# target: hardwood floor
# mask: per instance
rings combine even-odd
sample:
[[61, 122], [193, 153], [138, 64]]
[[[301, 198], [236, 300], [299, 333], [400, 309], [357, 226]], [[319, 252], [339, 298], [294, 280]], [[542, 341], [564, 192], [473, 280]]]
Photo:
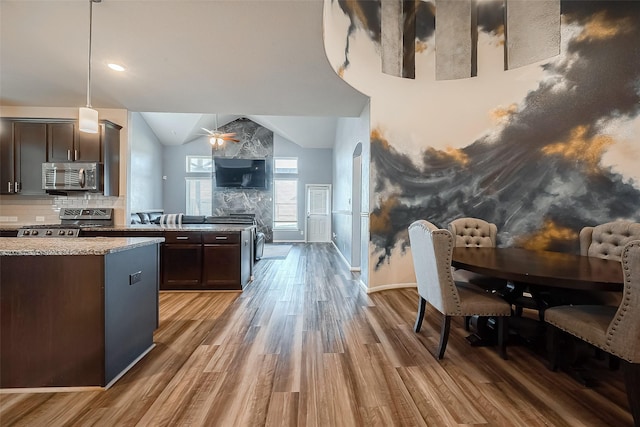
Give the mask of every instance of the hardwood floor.
[[420, 334], [412, 332], [419, 298], [414, 289], [392, 290], [366, 295], [330, 244], [295, 244], [285, 259], [265, 259], [256, 263], [255, 280], [241, 293], [162, 292], [160, 299], [161, 324], [155, 336], [156, 347], [109, 390], [66, 393], [0, 394], [0, 426], [13, 426], [425, 426], [489, 425], [494, 426], [620, 426], [633, 425], [620, 372], [607, 371], [604, 362], [594, 363], [594, 374], [600, 381], [597, 387], [585, 388], [565, 374], [546, 370], [545, 361], [523, 346], [509, 346], [509, 360], [502, 360], [494, 348], [469, 347], [461, 320], [452, 322], [451, 335], [444, 360], [438, 362], [432, 354], [437, 348], [440, 318], [429, 308]]

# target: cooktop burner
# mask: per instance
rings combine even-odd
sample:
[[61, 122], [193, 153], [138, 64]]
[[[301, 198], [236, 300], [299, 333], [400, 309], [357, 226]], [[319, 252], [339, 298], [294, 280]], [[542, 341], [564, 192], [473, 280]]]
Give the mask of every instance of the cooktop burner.
[[82, 228], [90, 228], [114, 225], [113, 212], [113, 208], [62, 208], [60, 212], [61, 224], [40, 224], [24, 226], [18, 230], [18, 237], [78, 237]]
[[53, 224], [51, 225], [41, 225], [21, 227], [18, 231], [17, 237], [77, 237], [79, 233], [80, 227], [76, 226], [68, 226], [60, 224]]

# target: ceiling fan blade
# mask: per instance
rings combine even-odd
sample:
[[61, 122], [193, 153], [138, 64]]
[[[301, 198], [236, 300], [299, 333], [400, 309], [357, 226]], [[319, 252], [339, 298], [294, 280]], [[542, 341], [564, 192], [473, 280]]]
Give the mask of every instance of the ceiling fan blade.
[[240, 140], [232, 138], [225, 138], [226, 140], [235, 142], [236, 143], [240, 142]]

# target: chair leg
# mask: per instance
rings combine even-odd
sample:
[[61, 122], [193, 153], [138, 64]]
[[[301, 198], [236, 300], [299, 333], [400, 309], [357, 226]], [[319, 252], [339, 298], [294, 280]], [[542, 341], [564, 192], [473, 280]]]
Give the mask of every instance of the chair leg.
[[508, 338], [508, 316], [502, 316], [498, 318], [498, 341], [499, 353], [502, 359], [506, 360], [508, 359], [507, 354], [506, 346]]
[[464, 328], [466, 332], [470, 331], [470, 328], [471, 316], [465, 316], [464, 319]]
[[629, 403], [630, 411], [634, 420], [634, 426], [640, 426], [640, 364], [630, 363], [624, 360], [623, 369], [627, 396]]
[[442, 359], [444, 355], [447, 345], [450, 327], [451, 316], [445, 315], [444, 314], [441, 331], [440, 341], [438, 349], [438, 359]]
[[414, 330], [417, 334], [420, 331], [426, 308], [426, 301], [423, 297], [419, 296], [419, 304], [417, 316], [416, 321], [414, 326]]
[[547, 353], [549, 364], [548, 368], [552, 371], [556, 371], [559, 367], [559, 363], [561, 340], [562, 331], [554, 326], [548, 325], [547, 332]]
[[613, 371], [615, 371], [619, 369], [620, 367], [620, 358], [616, 356], [610, 354], [609, 357], [609, 369]]

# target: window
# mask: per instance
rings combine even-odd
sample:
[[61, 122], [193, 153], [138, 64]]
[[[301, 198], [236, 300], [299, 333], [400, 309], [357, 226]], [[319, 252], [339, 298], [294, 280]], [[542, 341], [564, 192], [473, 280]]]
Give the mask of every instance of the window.
[[298, 229], [298, 205], [297, 201], [298, 189], [298, 158], [274, 158], [274, 228], [284, 229], [282, 228], [294, 229]]
[[212, 168], [213, 162], [211, 156], [186, 156], [186, 192], [186, 215], [211, 215], [212, 209]]
[[298, 169], [297, 158], [274, 158], [274, 174], [298, 174]]
[[186, 158], [186, 173], [212, 173], [213, 160], [211, 156], [191, 156], [187, 155]]

